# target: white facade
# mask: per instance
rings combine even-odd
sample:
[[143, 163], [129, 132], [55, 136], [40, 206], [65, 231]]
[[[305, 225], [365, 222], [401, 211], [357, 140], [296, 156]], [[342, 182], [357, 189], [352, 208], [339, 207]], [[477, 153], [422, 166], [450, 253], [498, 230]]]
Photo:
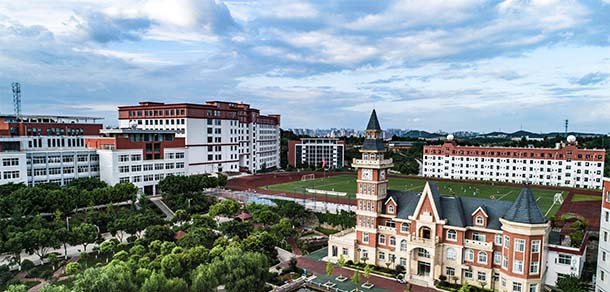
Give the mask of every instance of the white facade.
[[603, 197], [600, 224], [600, 228], [598, 248], [597, 273], [596, 276], [596, 292], [610, 292], [610, 214], [610, 178], [604, 178]]
[[344, 144], [340, 143], [339, 139], [333, 138], [303, 138], [301, 141], [289, 146], [295, 148], [289, 150], [289, 155], [294, 155], [294, 157], [289, 157], [289, 162], [293, 162], [293, 166], [302, 165], [313, 165], [320, 166], [324, 160], [326, 163], [326, 167], [333, 168], [342, 168], [344, 165]]
[[580, 253], [580, 248], [576, 248], [563, 246], [556, 246], [550, 245], [547, 255], [547, 270], [545, 278], [545, 284], [551, 286], [555, 286], [556, 282], [559, 278], [572, 275], [578, 277], [582, 276], [582, 273], [585, 261], [586, 251], [584, 253]]
[[85, 147], [83, 136], [21, 136], [19, 137], [8, 137], [0, 138], [3, 142], [10, 141], [19, 143], [20, 147], [19, 151], [0, 152], [0, 159], [2, 167], [0, 174], [0, 184], [13, 183], [26, 183], [30, 185], [36, 185], [44, 183], [57, 183], [61, 185], [69, 184], [73, 180], [77, 178], [84, 178], [99, 177], [99, 160], [96, 151]]
[[148, 193], [153, 195], [157, 193], [157, 185], [159, 181], [170, 175], [186, 175], [186, 168], [185, 164], [187, 160], [185, 156], [185, 148], [165, 148], [164, 159], [144, 160], [142, 149], [126, 149], [122, 150], [102, 149], [97, 150], [100, 161], [100, 178], [111, 186], [123, 182], [131, 182], [139, 189], [141, 193]]
[[542, 148], [481, 147], [457, 146], [450, 141], [440, 146], [424, 146], [423, 176], [451, 179], [497, 181], [515, 183], [527, 182], [540, 185], [601, 189], [605, 154], [603, 150], [578, 149], [573, 144], [550, 149]]

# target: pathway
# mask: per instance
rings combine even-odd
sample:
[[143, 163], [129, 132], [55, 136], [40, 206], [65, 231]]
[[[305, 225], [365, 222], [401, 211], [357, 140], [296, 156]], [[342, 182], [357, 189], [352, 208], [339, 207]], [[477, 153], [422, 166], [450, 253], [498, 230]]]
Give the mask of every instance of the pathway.
[[[406, 287], [405, 284], [401, 284], [394, 280], [387, 279], [382, 277], [378, 276], [372, 274], [369, 281], [377, 287], [391, 291], [395, 291], [400, 292], [404, 291]], [[307, 270], [317, 275], [322, 275], [326, 274], [326, 262], [322, 261], [317, 261], [304, 257], [298, 257], [298, 266]], [[348, 269], [335, 266], [333, 274], [335, 276], [342, 275], [351, 278], [354, 273], [353, 271]], [[429, 288], [413, 285], [411, 291], [416, 292], [436, 292], [437, 290], [433, 288]], [[360, 277], [363, 283], [365, 281], [364, 277]]]
[[286, 239], [288, 240], [287, 241], [290, 246], [291, 246], [292, 252], [293, 253], [297, 256], [301, 256], [303, 254], [297, 245], [295, 240], [294, 237], [290, 237]]
[[156, 205], [165, 215], [167, 221], [171, 221], [174, 217], [175, 213], [163, 202], [161, 197], [160, 196], [157, 196], [153, 197], [149, 197], [150, 201]]

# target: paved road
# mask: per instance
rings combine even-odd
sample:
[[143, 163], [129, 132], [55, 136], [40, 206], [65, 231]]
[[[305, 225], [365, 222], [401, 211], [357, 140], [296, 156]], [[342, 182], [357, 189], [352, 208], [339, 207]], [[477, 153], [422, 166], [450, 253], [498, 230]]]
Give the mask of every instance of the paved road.
[[150, 201], [152, 202], [165, 214], [166, 218], [167, 221], [171, 221], [174, 217], [175, 213], [163, 202], [161, 197], [159, 196], [155, 196], [157, 197], [150, 197]]
[[[304, 268], [313, 273], [317, 275], [321, 275], [326, 274], [326, 262], [322, 261], [318, 261], [304, 257], [298, 257], [298, 267]], [[372, 274], [369, 281], [377, 287], [391, 291], [395, 291], [400, 292], [404, 291], [406, 287], [405, 284], [401, 284], [396, 281], [380, 277]], [[336, 276], [342, 275], [351, 278], [355, 272], [344, 268], [342, 268], [335, 266], [333, 275]], [[436, 292], [435, 288], [429, 288], [412, 285], [412, 292]]]

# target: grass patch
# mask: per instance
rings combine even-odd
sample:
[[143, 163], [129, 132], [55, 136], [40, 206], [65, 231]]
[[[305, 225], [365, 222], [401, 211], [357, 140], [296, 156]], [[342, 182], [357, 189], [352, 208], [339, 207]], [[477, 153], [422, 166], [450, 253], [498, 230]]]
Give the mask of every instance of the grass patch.
[[597, 201], [601, 201], [602, 199], [602, 197], [601, 196], [589, 195], [579, 194], [575, 194], [572, 199], [572, 202], [578, 202]]
[[329, 235], [334, 234], [339, 232], [339, 230], [331, 229], [321, 227], [317, 227], [314, 229], [328, 236]]
[[[491, 182], [483, 184], [478, 184], [462, 182], [457, 182], [437, 181], [440, 193], [444, 195], [453, 195], [465, 197], [473, 197], [514, 201], [521, 190], [521, 187], [513, 186], [502, 186], [496, 185]], [[354, 198], [357, 190], [355, 174], [347, 174], [306, 181], [297, 181], [267, 186], [269, 190], [298, 193], [305, 193], [312, 196], [324, 196], [304, 192], [306, 188], [344, 192], [348, 193], [347, 197]], [[537, 189], [533, 187], [532, 191], [542, 212], [549, 217], [554, 215], [561, 206], [557, 204], [553, 205], [553, 198], [556, 193], [562, 193], [564, 197], [568, 194], [558, 190]], [[388, 189], [419, 192], [422, 191], [426, 181], [434, 181], [434, 178], [422, 178], [422, 179], [402, 177], [390, 177], [388, 185]]]

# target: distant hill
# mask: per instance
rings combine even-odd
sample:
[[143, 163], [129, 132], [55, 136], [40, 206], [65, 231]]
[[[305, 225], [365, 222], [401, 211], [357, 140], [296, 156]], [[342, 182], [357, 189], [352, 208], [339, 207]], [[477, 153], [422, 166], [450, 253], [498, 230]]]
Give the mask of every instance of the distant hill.
[[409, 131], [403, 135], [403, 137], [418, 138], [426, 139], [435, 138], [445, 137], [447, 135], [445, 134], [432, 133], [425, 131], [415, 130], [411, 130]]
[[[562, 132], [536, 133], [524, 130], [521, 130], [511, 133], [496, 131], [488, 133], [475, 135], [471, 132], [461, 131], [457, 131], [454, 135], [458, 138], [499, 138], [504, 139], [519, 138], [527, 136], [530, 138], [542, 138], [546, 137], [553, 138], [557, 136], [563, 136], [566, 134]], [[421, 130], [410, 130], [402, 136], [404, 137], [428, 139], [444, 138], [447, 134], [433, 133]], [[602, 136], [606, 134], [578, 132], [568, 132], [568, 135], [573, 135], [577, 137], [591, 137]]]

